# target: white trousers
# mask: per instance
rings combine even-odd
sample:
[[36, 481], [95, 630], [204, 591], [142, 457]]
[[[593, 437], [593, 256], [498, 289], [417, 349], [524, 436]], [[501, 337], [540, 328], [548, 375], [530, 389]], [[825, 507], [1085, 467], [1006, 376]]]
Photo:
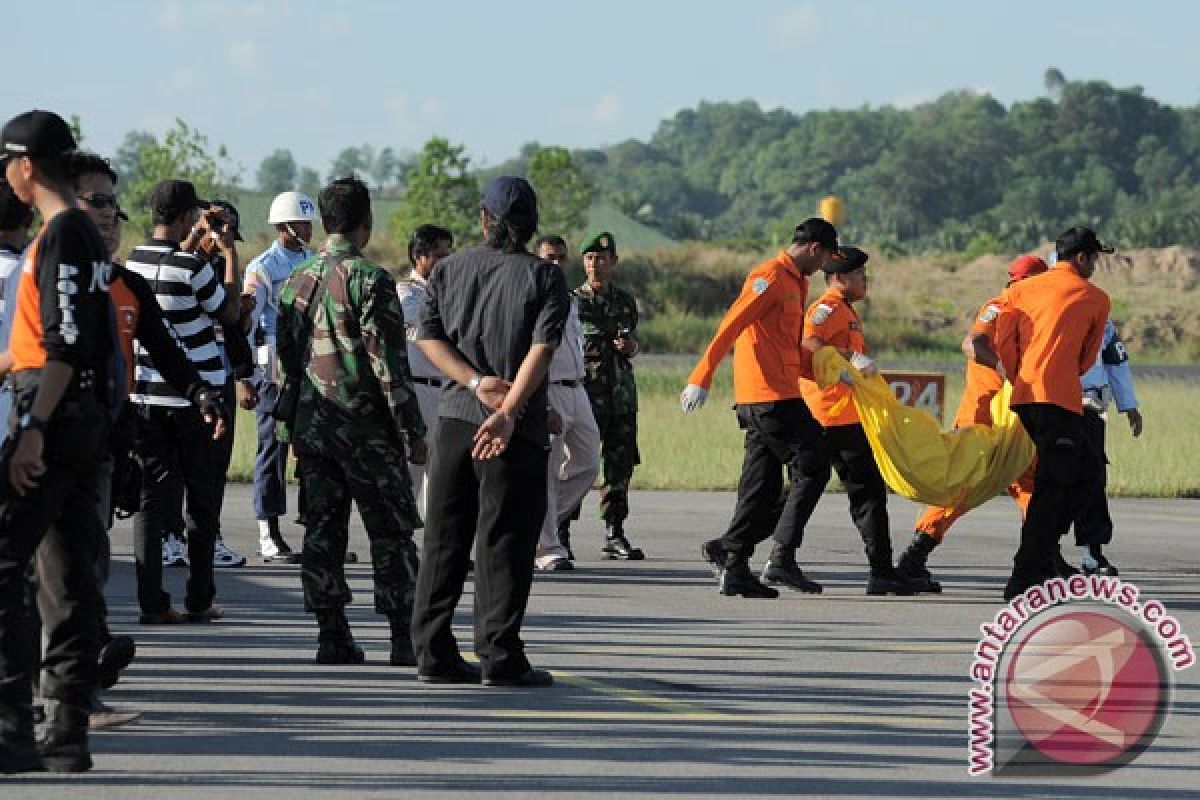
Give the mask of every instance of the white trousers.
[[570, 387], [551, 383], [548, 389], [548, 405], [562, 417], [563, 433], [551, 437], [551, 450], [547, 472], [547, 509], [538, 543], [535, 562], [539, 567], [567, 556], [567, 551], [558, 538], [557, 529], [593, 486], [600, 469], [600, 436], [586, 391], [582, 386]]
[[[419, 383], [414, 383], [421, 413], [427, 429], [425, 440], [429, 451], [433, 449], [439, 421], [438, 412], [439, 400], [442, 392], [441, 388]], [[417, 502], [420, 515], [424, 518], [426, 511], [426, 464], [419, 465], [409, 462], [413, 494]]]

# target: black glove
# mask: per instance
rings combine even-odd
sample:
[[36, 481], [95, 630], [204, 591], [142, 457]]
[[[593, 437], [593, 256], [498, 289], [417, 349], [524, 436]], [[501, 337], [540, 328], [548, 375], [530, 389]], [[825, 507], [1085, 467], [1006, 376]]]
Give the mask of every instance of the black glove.
[[205, 384], [197, 388], [192, 394], [191, 400], [197, 407], [202, 415], [207, 419], [221, 419], [229, 423], [229, 412], [224, 403], [220, 392], [214, 387]]

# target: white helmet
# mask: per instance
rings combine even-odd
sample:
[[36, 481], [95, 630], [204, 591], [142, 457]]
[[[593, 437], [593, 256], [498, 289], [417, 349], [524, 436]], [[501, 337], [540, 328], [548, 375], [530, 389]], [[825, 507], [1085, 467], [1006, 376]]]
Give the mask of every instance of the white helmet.
[[317, 211], [316, 204], [307, 195], [294, 191], [285, 191], [276, 196], [270, 205], [268, 217], [268, 224], [273, 225], [299, 221], [315, 222], [317, 218]]

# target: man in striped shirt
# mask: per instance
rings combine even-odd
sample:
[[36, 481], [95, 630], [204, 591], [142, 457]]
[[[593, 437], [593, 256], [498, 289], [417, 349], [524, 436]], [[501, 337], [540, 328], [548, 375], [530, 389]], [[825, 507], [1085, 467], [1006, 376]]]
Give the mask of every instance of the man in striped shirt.
[[[219, 524], [219, 503], [213, 492], [214, 444], [200, 411], [163, 378], [144, 349], [138, 346], [133, 402], [137, 413], [135, 446], [143, 465], [144, 481], [140, 510], [135, 523], [135, 551], [142, 624], [213, 621], [224, 613], [214, 604], [213, 551]], [[130, 254], [125, 268], [142, 276], [153, 288], [171, 334], [178, 340], [202, 379], [211, 386], [223, 386], [227, 379], [215, 333], [214, 322], [235, 323], [239, 315], [237, 287], [229, 291], [210, 263], [191, 253], [186, 245], [197, 237], [214, 235], [192, 183], [169, 179], [154, 186], [149, 195], [154, 227], [152, 238]], [[187, 493], [189, 577], [184, 614], [172, 609], [169, 595], [162, 588], [161, 543], [169, 525], [180, 516], [179, 498]], [[224, 226], [216, 241], [227, 264], [236, 263], [231, 230]]]

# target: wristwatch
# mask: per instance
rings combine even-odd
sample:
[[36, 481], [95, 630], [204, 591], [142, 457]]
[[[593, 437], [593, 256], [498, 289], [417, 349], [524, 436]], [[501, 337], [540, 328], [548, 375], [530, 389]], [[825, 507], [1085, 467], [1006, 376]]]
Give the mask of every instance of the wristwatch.
[[31, 412], [27, 412], [20, 417], [18, 424], [18, 430], [22, 431], [29, 430], [36, 430], [43, 433], [45, 432], [47, 424], [46, 420], [36, 417]]
[[475, 374], [468, 382], [468, 387], [470, 391], [474, 392], [478, 389], [482, 382], [482, 378], [479, 374]]

